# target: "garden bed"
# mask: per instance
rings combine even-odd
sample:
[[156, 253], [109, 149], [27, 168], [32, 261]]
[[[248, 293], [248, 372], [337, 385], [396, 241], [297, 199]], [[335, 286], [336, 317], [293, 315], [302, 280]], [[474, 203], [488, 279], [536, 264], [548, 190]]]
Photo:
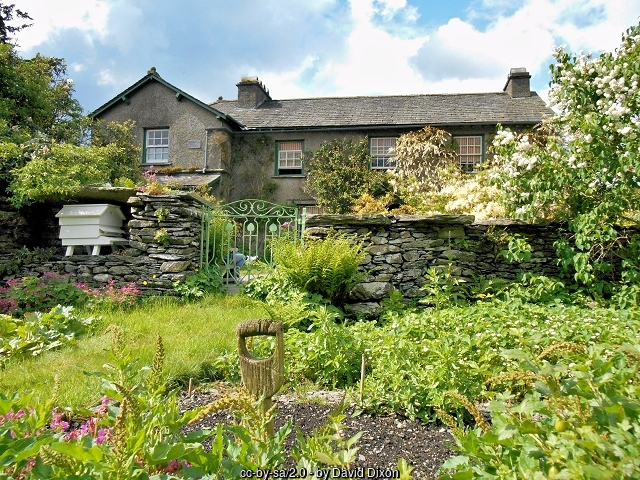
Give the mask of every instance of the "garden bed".
[[[436, 474], [440, 466], [449, 458], [456, 454], [448, 447], [455, 443], [447, 428], [425, 424], [417, 420], [413, 421], [398, 415], [371, 415], [359, 412], [356, 406], [350, 405], [345, 408], [342, 433], [345, 440], [362, 431], [362, 435], [356, 444], [358, 448], [357, 459], [350, 465], [350, 469], [375, 469], [379, 474], [389, 469], [396, 470], [399, 458], [404, 458], [413, 469], [412, 478], [437, 478]], [[325, 424], [329, 415], [335, 411], [345, 393], [338, 391], [319, 391], [307, 393], [306, 398], [288, 394], [280, 394], [273, 397], [278, 412], [274, 422], [276, 431], [289, 420], [306, 435]], [[180, 410], [188, 410], [209, 404], [219, 398], [222, 393], [214, 388], [203, 392], [195, 391], [190, 398], [186, 393], [180, 394]], [[234, 419], [230, 411], [222, 411], [208, 416], [199, 422], [189, 426], [189, 430], [213, 428], [219, 423], [231, 423]], [[295, 438], [295, 434], [291, 434], [286, 444], [289, 454]], [[295, 466], [295, 462], [290, 457], [283, 468]]]

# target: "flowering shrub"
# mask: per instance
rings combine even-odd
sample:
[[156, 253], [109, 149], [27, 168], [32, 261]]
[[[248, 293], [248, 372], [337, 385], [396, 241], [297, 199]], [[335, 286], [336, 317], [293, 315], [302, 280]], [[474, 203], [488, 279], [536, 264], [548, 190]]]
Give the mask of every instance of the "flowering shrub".
[[116, 306], [120, 307], [133, 306], [136, 302], [139, 296], [140, 292], [135, 282], [131, 282], [119, 287], [116, 286], [115, 280], [109, 280], [105, 286], [93, 288], [83, 283], [75, 283], [75, 286], [81, 289], [88, 297], [89, 303], [93, 306], [103, 305], [110, 306]]
[[[502, 191], [502, 200], [508, 214], [525, 219], [550, 218], [566, 220], [573, 235], [572, 242], [559, 243], [560, 257], [566, 267], [572, 267], [577, 281], [595, 287], [602, 293], [601, 280], [613, 270], [606, 253], [621, 239], [615, 225], [626, 222], [638, 225], [640, 198], [640, 116], [640, 26], [632, 26], [623, 36], [621, 46], [613, 53], [604, 53], [597, 58], [587, 55], [570, 55], [560, 47], [555, 53], [556, 64], [551, 66], [552, 84], [550, 96], [560, 113], [547, 121], [534, 133], [517, 135], [502, 129], [494, 139], [495, 167], [492, 180]], [[638, 271], [638, 259], [621, 251], [624, 258], [623, 275]]]
[[456, 155], [451, 136], [447, 131], [428, 126], [418, 131], [405, 133], [398, 138], [393, 154], [397, 164], [394, 174], [395, 180], [394, 188], [403, 188], [405, 182], [425, 192], [439, 190], [449, 178], [457, 173], [457, 167], [455, 163]]
[[170, 189], [165, 185], [164, 185], [157, 180], [157, 170], [152, 166], [142, 173], [144, 180], [144, 185], [137, 187], [137, 191], [150, 194], [151, 195], [160, 195], [169, 191]]
[[40, 311], [44, 312], [60, 304], [66, 305], [79, 306], [83, 305], [87, 299], [86, 293], [72, 283], [69, 276], [61, 276], [51, 272], [45, 272], [39, 277], [25, 277], [21, 279], [13, 279], [7, 280], [5, 286], [0, 288], [0, 313], [20, 316], [28, 312]]

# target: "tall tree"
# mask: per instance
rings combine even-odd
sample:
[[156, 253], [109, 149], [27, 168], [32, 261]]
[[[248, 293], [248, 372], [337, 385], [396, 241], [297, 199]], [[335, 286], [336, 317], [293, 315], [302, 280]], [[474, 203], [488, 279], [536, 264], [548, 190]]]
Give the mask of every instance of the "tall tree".
[[66, 75], [66, 65], [63, 59], [38, 55], [31, 59], [23, 59], [17, 54], [12, 44], [0, 44], [0, 139], [11, 139], [20, 134], [30, 136], [41, 134], [51, 137], [54, 141], [78, 141], [81, 131], [82, 109], [78, 101], [73, 98], [73, 83]]
[[[32, 25], [26, 23], [19, 26], [14, 26], [7, 24], [12, 21], [14, 17], [14, 12], [15, 4], [6, 5], [0, 4], [0, 43], [4, 44], [9, 43], [9, 36], [26, 28]], [[15, 16], [23, 20], [32, 20], [32, 18], [26, 13], [19, 9], [15, 9]]]

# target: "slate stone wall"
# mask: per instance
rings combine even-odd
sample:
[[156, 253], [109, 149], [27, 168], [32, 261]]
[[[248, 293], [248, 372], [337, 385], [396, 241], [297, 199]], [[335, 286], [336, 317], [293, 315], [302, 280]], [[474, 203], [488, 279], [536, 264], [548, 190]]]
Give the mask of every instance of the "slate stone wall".
[[[514, 279], [521, 269], [551, 276], [558, 275], [554, 243], [562, 229], [561, 225], [555, 224], [544, 226], [529, 225], [509, 220], [484, 221], [474, 222], [474, 217], [465, 215], [456, 216], [376, 215], [315, 215], [309, 217], [306, 222], [308, 235], [323, 238], [331, 228], [364, 239], [367, 254], [362, 266], [370, 275], [352, 291], [347, 309], [355, 314], [374, 315], [380, 310], [380, 302], [393, 289], [398, 289], [407, 299], [416, 299], [426, 295], [420, 288], [426, 283], [425, 276], [429, 268], [451, 268], [454, 276], [463, 280], [472, 281], [477, 277]], [[499, 240], [504, 232], [522, 235], [532, 247], [531, 261], [522, 264], [505, 262], [497, 253], [506, 248]]]
[[[142, 194], [129, 198], [131, 220], [126, 225], [129, 235], [129, 246], [112, 254], [95, 256], [87, 255], [76, 255], [64, 258], [62, 249], [58, 255], [49, 261], [38, 264], [25, 265], [21, 272], [21, 276], [37, 274], [47, 271], [71, 275], [74, 280], [98, 287], [105, 285], [112, 280], [119, 286], [134, 281], [145, 295], [169, 294], [173, 293], [173, 282], [195, 272], [199, 263], [201, 220], [202, 205], [207, 203], [195, 194], [184, 192], [174, 192], [158, 196]], [[158, 229], [164, 229], [167, 233], [167, 242], [159, 243], [155, 238]], [[166, 218], [160, 220], [156, 214], [159, 209], [167, 210]], [[82, 250], [76, 246], [76, 251]]]

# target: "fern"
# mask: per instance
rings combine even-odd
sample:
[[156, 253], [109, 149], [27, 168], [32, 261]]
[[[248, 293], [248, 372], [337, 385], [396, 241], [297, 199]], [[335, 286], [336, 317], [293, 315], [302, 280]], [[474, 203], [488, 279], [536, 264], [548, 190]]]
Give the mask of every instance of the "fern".
[[332, 304], [339, 307], [343, 305], [350, 290], [365, 277], [366, 273], [359, 270], [360, 265], [364, 259], [363, 242], [358, 240], [354, 237], [332, 232], [323, 240], [316, 240], [308, 241], [303, 245], [284, 238], [276, 240], [273, 245], [274, 258], [277, 268], [297, 287], [312, 293], [317, 293], [328, 299]]

